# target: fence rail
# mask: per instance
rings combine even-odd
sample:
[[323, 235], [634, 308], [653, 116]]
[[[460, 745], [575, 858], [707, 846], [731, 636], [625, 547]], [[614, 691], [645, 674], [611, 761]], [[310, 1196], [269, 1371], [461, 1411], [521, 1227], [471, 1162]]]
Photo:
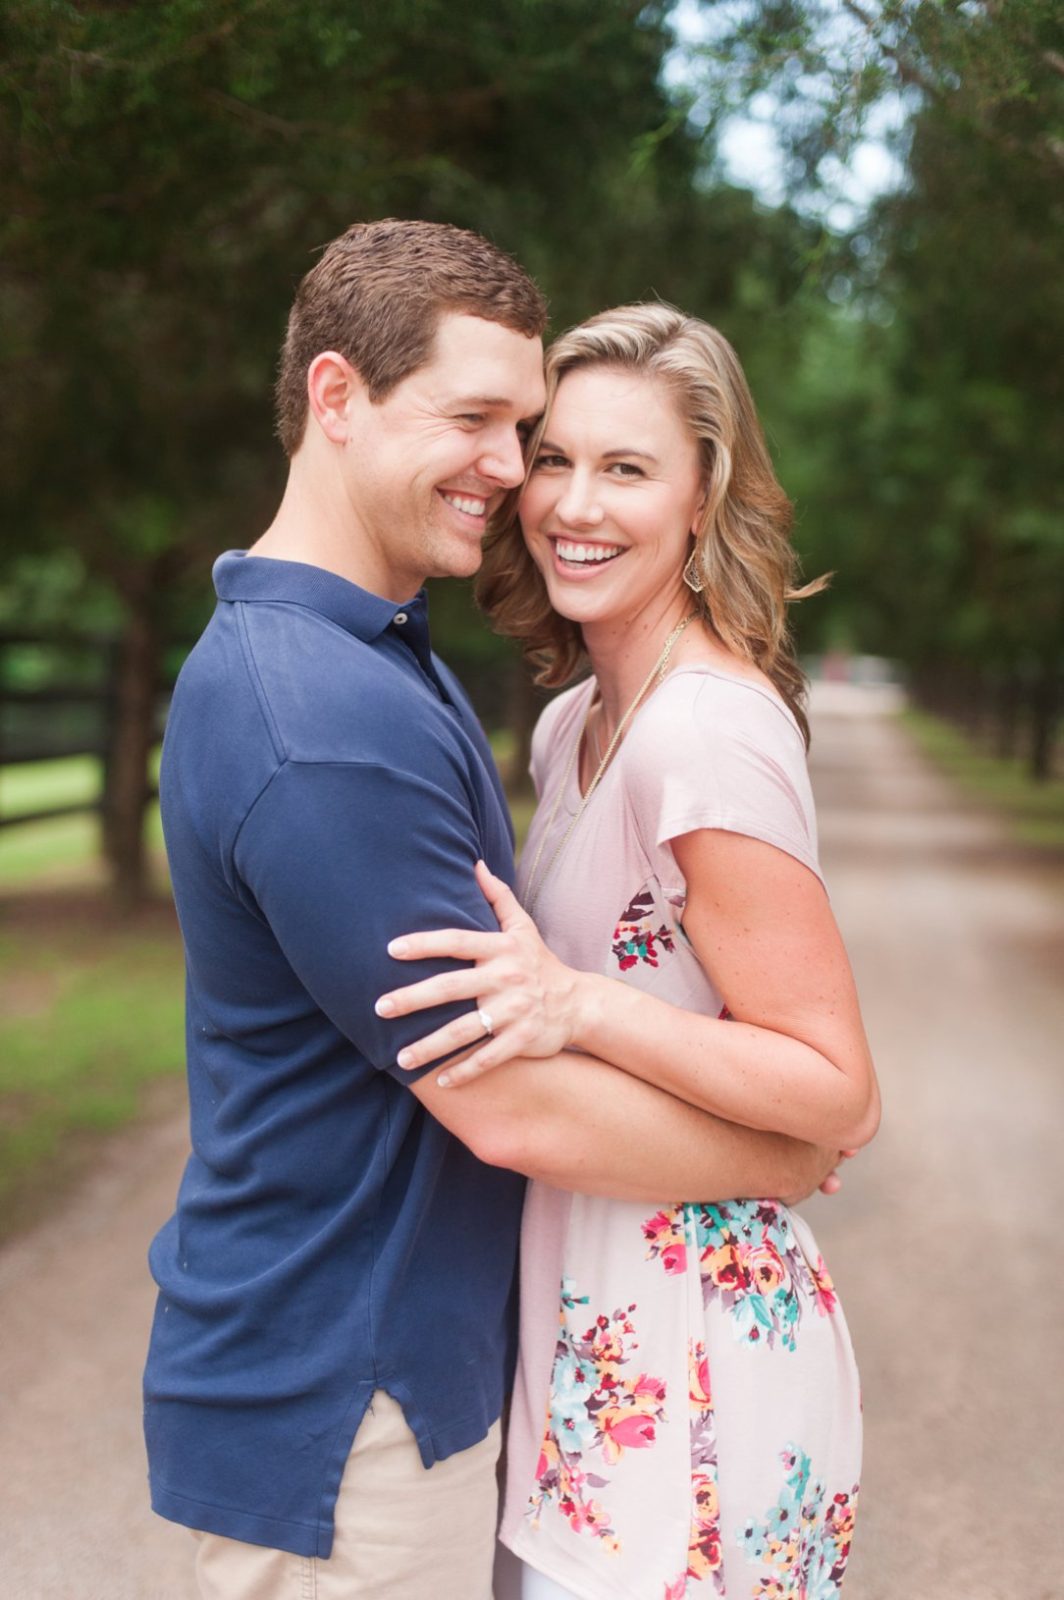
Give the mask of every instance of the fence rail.
[[[19, 629], [0, 632], [0, 769], [85, 755], [101, 762], [101, 781], [96, 796], [9, 812], [0, 804], [0, 829], [82, 814], [103, 815], [106, 809], [118, 709], [117, 674], [119, 662], [119, 640], [115, 635], [97, 632], [48, 632]], [[169, 676], [156, 699], [155, 716], [161, 737], [173, 676]], [[158, 791], [149, 783], [145, 798], [154, 799]], [[76, 662], [83, 670], [75, 679]]]
[[[120, 705], [118, 689], [119, 638], [102, 632], [52, 632], [12, 629], [0, 631], [0, 770], [81, 755], [101, 761], [101, 782], [96, 796], [17, 811], [5, 809], [0, 791], [0, 829], [81, 814], [106, 816]], [[516, 736], [515, 769], [520, 780], [527, 766], [527, 745], [543, 696], [532, 688], [516, 656], [500, 661], [449, 650], [446, 657], [466, 686], [486, 728], [510, 728]], [[172, 639], [167, 642], [168, 668], [154, 702], [155, 736], [161, 740], [174, 679], [191, 639]], [[145, 777], [144, 800], [157, 799], [157, 788]]]

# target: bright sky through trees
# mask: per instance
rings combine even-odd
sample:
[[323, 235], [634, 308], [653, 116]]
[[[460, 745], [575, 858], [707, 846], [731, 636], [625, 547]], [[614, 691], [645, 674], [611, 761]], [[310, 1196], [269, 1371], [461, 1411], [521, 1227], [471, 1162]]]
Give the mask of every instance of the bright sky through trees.
[[[789, 197], [801, 212], [821, 219], [835, 230], [846, 231], [857, 225], [866, 209], [880, 196], [898, 188], [904, 177], [904, 165], [891, 148], [903, 131], [908, 111], [899, 95], [887, 95], [870, 109], [863, 135], [845, 162], [828, 155], [820, 165], [818, 189], [795, 192]], [[726, 181], [751, 189], [766, 205], [780, 205], [787, 196], [787, 161], [777, 133], [786, 113], [778, 99], [766, 90], [724, 116], [717, 133], [717, 164]], [[708, 7], [697, 0], [680, 0], [670, 15], [679, 43], [666, 62], [665, 79], [670, 89], [686, 90], [694, 95], [694, 120], [710, 120], [721, 108], [708, 103], [717, 86], [711, 75], [708, 88], [703, 51], [726, 33], [750, 9], [744, 0], [726, 0]], [[831, 42], [841, 52], [861, 49], [860, 30], [840, 5], [829, 27]]]

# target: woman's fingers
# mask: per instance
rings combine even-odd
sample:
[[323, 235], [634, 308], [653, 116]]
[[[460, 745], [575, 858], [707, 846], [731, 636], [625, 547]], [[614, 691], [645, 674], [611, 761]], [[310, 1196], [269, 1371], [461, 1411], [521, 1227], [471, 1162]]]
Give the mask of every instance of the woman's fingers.
[[[500, 934], [451, 928], [405, 934], [393, 939], [387, 946], [388, 953], [395, 959], [409, 960], [444, 957], [467, 961], [486, 960], [498, 953]], [[477, 862], [476, 873], [478, 884], [496, 915], [502, 929], [529, 921], [518, 901], [504, 881], [494, 876], [483, 862]]]
[[493, 1068], [511, 1059], [518, 1051], [508, 1045], [504, 1037], [501, 1041], [496, 1039], [465, 1060], [445, 1067], [436, 1080], [441, 1088], [457, 1088], [469, 1083]]
[[491, 1037], [485, 1027], [486, 1011], [477, 1010], [455, 1019], [441, 1028], [403, 1048], [397, 1055], [397, 1063], [403, 1070], [411, 1071], [463, 1049], [467, 1049]]
[[499, 934], [457, 929], [441, 929], [408, 934], [394, 938], [387, 946], [387, 953], [395, 959], [404, 960], [444, 957], [470, 961], [489, 959], [498, 949]]
[[378, 1016], [389, 1018], [406, 1015], [412, 1012], [460, 1000], [475, 999], [484, 989], [483, 973], [478, 968], [472, 967], [434, 975], [415, 984], [389, 992], [379, 997], [375, 1004], [375, 1010]]
[[501, 928], [504, 932], [517, 923], [528, 920], [527, 915], [509, 886], [501, 879], [494, 875], [483, 861], [476, 862], [475, 873], [478, 884], [493, 910]]

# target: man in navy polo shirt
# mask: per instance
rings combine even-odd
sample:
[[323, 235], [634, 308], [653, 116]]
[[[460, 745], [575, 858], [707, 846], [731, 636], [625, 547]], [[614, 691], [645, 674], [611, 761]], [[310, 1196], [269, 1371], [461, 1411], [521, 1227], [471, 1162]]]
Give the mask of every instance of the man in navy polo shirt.
[[[423, 579], [475, 572], [487, 515], [522, 477], [521, 434], [543, 406], [541, 296], [519, 266], [477, 236], [435, 224], [387, 222], [355, 226], [330, 246], [302, 283], [292, 310], [278, 384], [279, 433], [291, 461], [287, 490], [274, 522], [249, 553], [224, 555], [215, 566], [218, 609], [181, 673], [167, 731], [161, 786], [166, 839], [187, 958], [187, 1033], [192, 1149], [175, 1210], [150, 1251], [159, 1294], [144, 1387], [153, 1508], [196, 1531], [199, 1591], [213, 1600], [486, 1600], [490, 1593], [499, 1415], [512, 1363], [514, 1263], [523, 1183], [520, 1173], [607, 1194], [779, 1192], [814, 1187], [828, 1163], [789, 1142], [727, 1126], [587, 1057], [515, 1064], [454, 1094], [396, 1067], [398, 1051], [467, 1004], [386, 1022], [373, 1004], [396, 981], [387, 941], [414, 928], [494, 926], [472, 871], [478, 858], [512, 882], [512, 833], [488, 747], [457, 681], [430, 650]], [[404, 982], [447, 965], [425, 961]]]

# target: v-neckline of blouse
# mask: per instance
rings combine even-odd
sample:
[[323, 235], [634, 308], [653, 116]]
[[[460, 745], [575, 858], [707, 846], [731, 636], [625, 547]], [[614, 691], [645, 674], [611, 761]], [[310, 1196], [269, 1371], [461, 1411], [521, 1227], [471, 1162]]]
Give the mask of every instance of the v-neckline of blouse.
[[[634, 714], [626, 734], [598, 785], [599, 790], [619, 763], [622, 749], [643, 712], [667, 682], [677, 677], [694, 673], [711, 676], [749, 688], [778, 707], [796, 730], [800, 732], [794, 714], [780, 695], [757, 681], [737, 674], [725, 672], [709, 663], [701, 662], [689, 662], [677, 666], [668, 673], [663, 681], [655, 686]], [[591, 690], [580, 710], [578, 740], [583, 745], [587, 720], [598, 686], [597, 680], [593, 675], [585, 681]], [[583, 804], [587, 791], [581, 782], [581, 761], [579, 747], [576, 760], [572, 762], [568, 787], [575, 792], [577, 805]]]

